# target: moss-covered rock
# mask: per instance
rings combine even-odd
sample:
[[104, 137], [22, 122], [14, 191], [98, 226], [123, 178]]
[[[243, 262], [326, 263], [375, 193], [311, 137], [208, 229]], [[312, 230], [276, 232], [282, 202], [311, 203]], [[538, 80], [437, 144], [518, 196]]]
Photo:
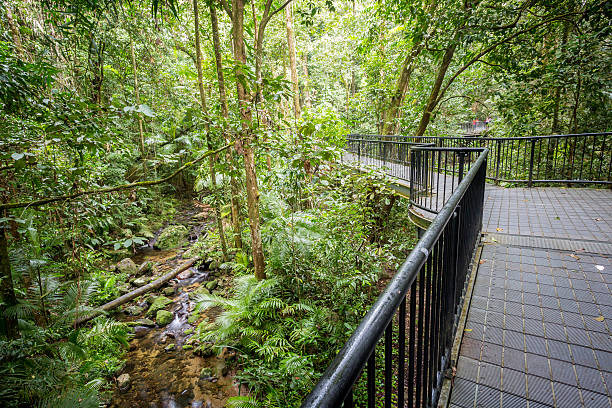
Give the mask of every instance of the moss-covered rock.
[[213, 377], [213, 372], [211, 368], [209, 367], [203, 367], [200, 374], [200, 378], [205, 379], [209, 379]]
[[199, 319], [199, 313], [195, 312], [188, 316], [188, 323], [191, 324], [195, 324]]
[[172, 313], [165, 310], [159, 310], [156, 315], [156, 321], [159, 326], [164, 326], [170, 323], [174, 318], [173, 314]]
[[142, 275], [146, 273], [151, 272], [154, 266], [154, 263], [150, 261], [145, 261], [139, 266], [137, 271], [136, 274], [138, 276]]
[[169, 344], [165, 347], [165, 351], [171, 351], [175, 350], [176, 346], [176, 344], [175, 343], [171, 343]]
[[155, 247], [163, 250], [175, 248], [180, 246], [187, 240], [188, 236], [188, 231], [186, 227], [182, 225], [172, 225], [163, 230], [155, 243]]
[[201, 286], [189, 293], [189, 296], [190, 300], [195, 300], [195, 298], [199, 295], [201, 295], [206, 294], [206, 295], [210, 294], [210, 292], [205, 286]]
[[211, 291], [217, 288], [218, 284], [218, 282], [217, 278], [206, 283], [206, 290], [207, 288], [210, 292]]
[[138, 267], [131, 258], [124, 258], [116, 264], [116, 270], [120, 272], [120, 273], [124, 273], [130, 275], [134, 274], [138, 271]]
[[155, 315], [159, 310], [165, 309], [168, 305], [172, 303], [172, 300], [164, 296], [159, 296], [154, 298], [153, 298], [147, 314], [151, 316]]

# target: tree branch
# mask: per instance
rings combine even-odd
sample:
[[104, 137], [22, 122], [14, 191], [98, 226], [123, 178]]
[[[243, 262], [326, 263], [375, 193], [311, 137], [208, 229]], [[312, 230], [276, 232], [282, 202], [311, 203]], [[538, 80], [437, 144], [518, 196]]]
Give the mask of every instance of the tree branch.
[[510, 41], [515, 38], [532, 30], [555, 21], [564, 19], [570, 15], [579, 14], [579, 13], [572, 12], [553, 17], [536, 24], [530, 26], [496, 42], [480, 52], [459, 69], [450, 79], [441, 91], [436, 102], [437, 105], [450, 86], [458, 76], [483, 56], [490, 52], [499, 46]]
[[286, 0], [284, 4], [279, 7], [279, 8], [275, 10], [268, 16], [268, 20], [271, 18], [276, 14], [284, 9], [292, 0]]
[[[228, 1], [226, 0], [219, 0], [220, 4], [221, 2], [222, 7], [228, 15], [231, 21], [233, 18], [233, 16], [231, 7]], [[213, 3], [211, 7], [215, 7]]]
[[195, 62], [196, 60], [195, 55], [189, 50], [185, 47], [177, 43], [175, 43], [174, 46], [177, 50], [181, 51], [186, 54]]
[[94, 190], [87, 190], [75, 193], [27, 202], [17, 202], [0, 204], [0, 212], [10, 209], [35, 207], [55, 202], [72, 200], [78, 197], [86, 195], [107, 193], [112, 192], [131, 189], [139, 187], [147, 187], [167, 182], [184, 170], [192, 166], [206, 158], [212, 155], [215, 155], [223, 151], [232, 146], [235, 143], [233, 142], [216, 150], [206, 152], [198, 158], [192, 161], [186, 163], [170, 175], [161, 179], [137, 182]]

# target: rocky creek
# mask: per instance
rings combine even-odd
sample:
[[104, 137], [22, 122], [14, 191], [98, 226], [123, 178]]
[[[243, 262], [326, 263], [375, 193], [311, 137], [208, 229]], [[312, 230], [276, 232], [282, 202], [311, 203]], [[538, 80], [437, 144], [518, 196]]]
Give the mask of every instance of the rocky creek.
[[[203, 320], [214, 321], [220, 310], [213, 309], [198, 313], [195, 309], [194, 293], [221, 293], [228, 281], [221, 273], [216, 263], [208, 261], [197, 267], [188, 268], [156, 292], [152, 292], [124, 305], [115, 317], [128, 323], [132, 328], [134, 335], [126, 355], [126, 365], [117, 375], [117, 385], [109, 407], [157, 407], [161, 408], [206, 407], [223, 407], [229, 397], [239, 395], [239, 385], [235, 383], [233, 366], [235, 355], [226, 351], [219, 355], [207, 344], [199, 344], [192, 336], [198, 325]], [[150, 245], [138, 251], [131, 259], [137, 268], [146, 271], [141, 276], [130, 276], [131, 285], [138, 287], [184, 263], [183, 254], [191, 242], [196, 241], [205, 230], [201, 225], [209, 223], [202, 217], [201, 209], [183, 214], [188, 234], [184, 234], [184, 228], [177, 229], [184, 235], [177, 241], [183, 244], [171, 249], [158, 250], [154, 248], [155, 239], [164, 232], [158, 232]], [[120, 264], [132, 265], [129, 260], [122, 260]], [[197, 223], [189, 220], [201, 216]], [[138, 275], [138, 269], [133, 274]]]

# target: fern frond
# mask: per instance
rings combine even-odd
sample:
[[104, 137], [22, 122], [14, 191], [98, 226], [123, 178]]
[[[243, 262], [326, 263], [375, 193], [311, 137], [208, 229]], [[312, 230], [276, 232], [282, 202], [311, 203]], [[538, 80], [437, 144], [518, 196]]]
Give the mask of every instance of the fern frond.
[[258, 401], [254, 397], [248, 396], [240, 396], [234, 397], [229, 398], [226, 404], [228, 408], [261, 408], [265, 407]]

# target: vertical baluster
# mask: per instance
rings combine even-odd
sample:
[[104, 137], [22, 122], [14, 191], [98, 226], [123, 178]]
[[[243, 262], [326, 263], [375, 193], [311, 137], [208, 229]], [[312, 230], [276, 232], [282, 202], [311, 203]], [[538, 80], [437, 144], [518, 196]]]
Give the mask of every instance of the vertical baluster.
[[582, 149], [581, 147], [582, 152], [580, 162], [580, 167], [579, 180], [582, 180], [583, 178], [584, 159], [586, 147], [586, 137], [582, 137]]
[[368, 408], [375, 408], [376, 388], [375, 378], [376, 370], [376, 349], [374, 348], [368, 360], [367, 365], [367, 384], [368, 404]]
[[419, 276], [419, 284], [418, 295], [419, 299], [417, 323], [418, 323], [417, 349], [416, 360], [416, 397], [415, 406], [421, 406], [422, 396], [423, 364], [423, 349], [424, 331], [425, 327], [423, 323], [424, 304], [425, 278], [426, 272], [425, 267], [422, 267]]
[[433, 270], [432, 265], [432, 259], [434, 255], [435, 247], [434, 247], [427, 260], [426, 265], [425, 286], [426, 284], [425, 295], [424, 312], [425, 316], [423, 336], [425, 342], [423, 363], [424, 379], [424, 391], [423, 400], [428, 406], [431, 401], [431, 371], [432, 367], [431, 354], [432, 343], [431, 345], [432, 333], [432, 307], [431, 309], [432, 301], [432, 274]]
[[537, 180], [541, 179], [540, 175], [541, 161], [541, 154], [543, 139], [539, 138], [537, 142], [538, 142], [537, 152], [538, 156], [536, 161], [537, 167], [535, 178]]
[[417, 318], [416, 319], [417, 289], [417, 282], [416, 279], [411, 286], [410, 293], [410, 311], [409, 344], [408, 367], [408, 385], [407, 406], [411, 407], [416, 406], [415, 395], [415, 370], [416, 366], [415, 355], [415, 350], [417, 345], [417, 341], [415, 337]]
[[530, 144], [531, 148], [530, 149], [529, 176], [528, 187], [532, 187], [533, 179], [534, 156], [535, 152], [535, 147], [536, 139], [531, 139]]
[[398, 326], [398, 345], [399, 349], [398, 362], [398, 383], [397, 387], [398, 393], [398, 407], [404, 407], [405, 403], [405, 357], [406, 323], [406, 297], [404, 297], [399, 307]]
[[385, 400], [384, 404], [385, 408], [391, 408], [392, 388], [392, 379], [393, 375], [392, 363], [393, 359], [392, 336], [393, 331], [392, 328], [393, 322], [392, 318], [385, 331]]
[[432, 397], [436, 387], [436, 383], [435, 379], [438, 367], [437, 354], [437, 340], [438, 336], [437, 329], [437, 290], [436, 286], [437, 278], [437, 266], [439, 255], [439, 240], [432, 249], [430, 257], [431, 261], [430, 278], [430, 300], [431, 304], [430, 309], [430, 336], [429, 365], [430, 403], [433, 403], [433, 398]]
[[593, 135], [593, 141], [592, 145], [588, 144], [593, 147], [592, 148], [592, 153], [590, 153], [590, 162], [589, 175], [585, 178], [588, 179], [595, 180], [595, 178], [593, 172], [593, 167], [596, 145], [596, 135]]

